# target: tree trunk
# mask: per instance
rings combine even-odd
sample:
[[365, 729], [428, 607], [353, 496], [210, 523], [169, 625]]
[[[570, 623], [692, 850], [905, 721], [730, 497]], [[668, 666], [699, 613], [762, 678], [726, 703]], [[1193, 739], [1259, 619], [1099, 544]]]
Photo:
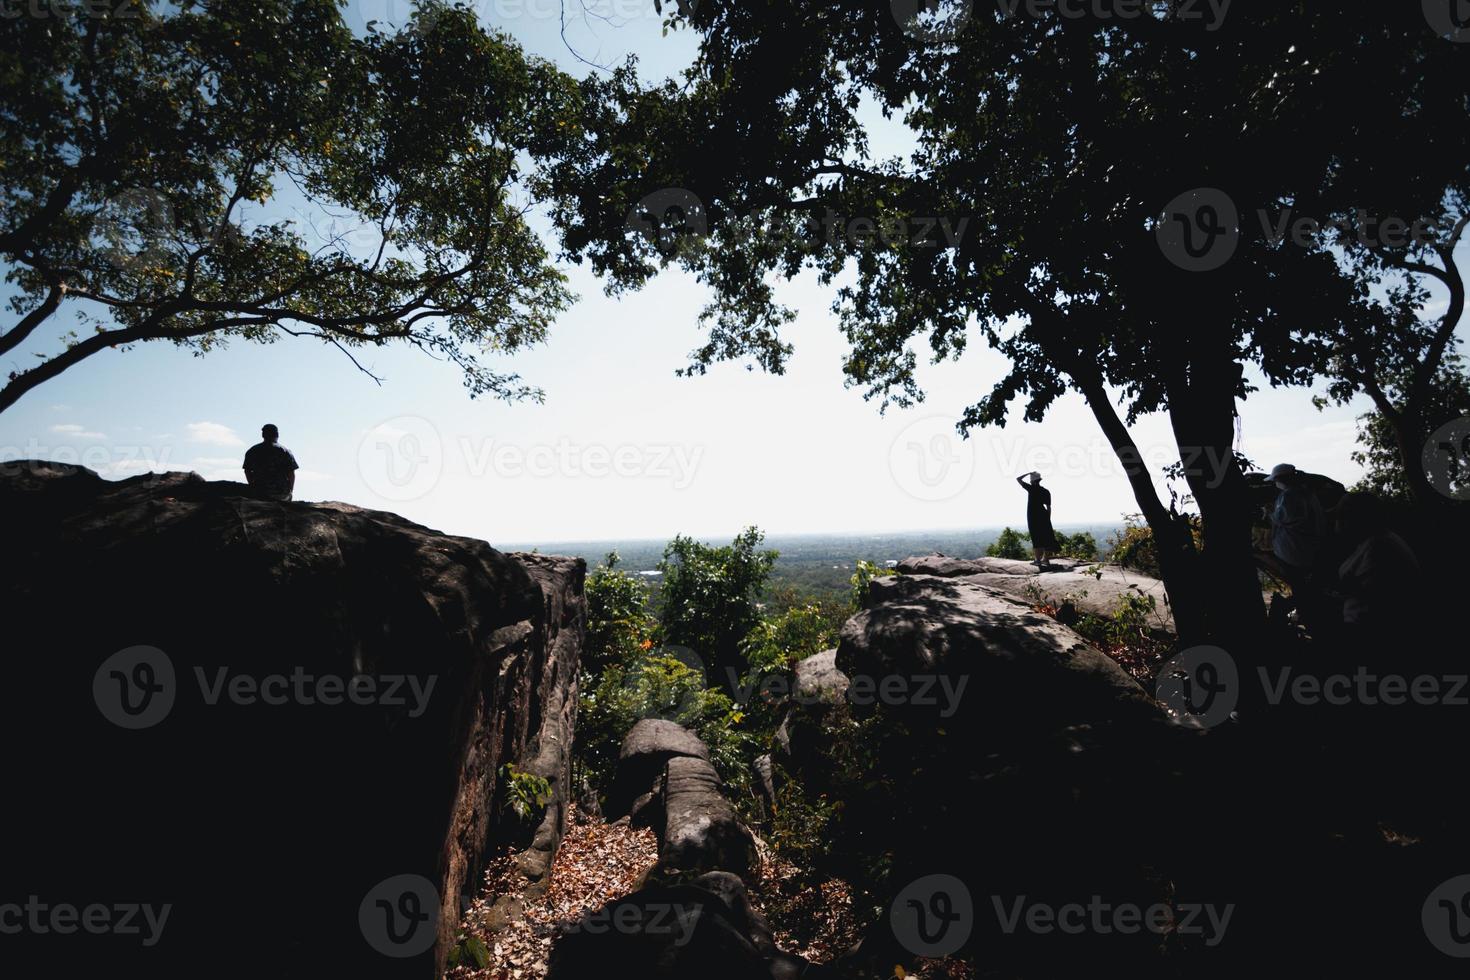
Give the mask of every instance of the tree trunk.
[[1203, 600], [1197, 573], [1198, 559], [1188, 527], [1182, 527], [1162, 504], [1135, 442], [1099, 380], [1074, 377], [1094, 415], [1126, 473], [1136, 501], [1153, 534], [1162, 578], [1178, 636], [1185, 646], [1203, 642], [1206, 637]]
[[1204, 538], [1199, 575], [1205, 599], [1205, 637], [1224, 648], [1243, 665], [1254, 660], [1263, 636], [1265, 621], [1259, 577], [1252, 551], [1252, 511], [1246, 483], [1234, 457], [1235, 393], [1242, 369], [1238, 362], [1193, 360], [1187, 379], [1174, 378], [1169, 385], [1169, 415], [1186, 478], [1200, 510]]

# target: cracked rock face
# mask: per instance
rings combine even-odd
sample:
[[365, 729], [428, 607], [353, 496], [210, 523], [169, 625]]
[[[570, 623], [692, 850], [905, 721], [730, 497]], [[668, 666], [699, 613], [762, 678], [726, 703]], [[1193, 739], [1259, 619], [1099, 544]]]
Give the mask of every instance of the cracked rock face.
[[[110, 483], [77, 466], [8, 463], [0, 475], [0, 531], [7, 544], [0, 585], [8, 622], [32, 635], [13, 681], [24, 695], [6, 715], [6, 735], [34, 746], [9, 776], [12, 793], [29, 801], [13, 833], [28, 846], [6, 860], [18, 881], [43, 868], [52, 888], [100, 897], [124, 893], [172, 903], [166, 939], [148, 961], [205, 965], [219, 956], [222, 925], [249, 923], [249, 942], [227, 944], [232, 964], [338, 974], [350, 968], [385, 976], [437, 976], [453, 937], [461, 894], [475, 891], [489, 850], [505, 845], [526, 848], [529, 879], [554, 851], [564, 822], [583, 618], [581, 560], [507, 555], [478, 540], [446, 535], [390, 514], [343, 504], [265, 501], [242, 485], [171, 472]], [[396, 929], [410, 955], [386, 955], [373, 947], [374, 888], [398, 876], [414, 876], [428, 891], [380, 897], [401, 916]], [[549, 780], [553, 797], [534, 827], [509, 817], [504, 769], [508, 763]], [[163, 715], [131, 730], [113, 721], [130, 690], [130, 707], [162, 705]]]

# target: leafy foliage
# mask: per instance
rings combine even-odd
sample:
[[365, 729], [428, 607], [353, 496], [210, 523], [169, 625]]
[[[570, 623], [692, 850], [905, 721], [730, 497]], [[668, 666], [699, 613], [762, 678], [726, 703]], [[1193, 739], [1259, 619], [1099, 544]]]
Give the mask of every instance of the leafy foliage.
[[65, 348], [10, 376], [0, 395], [1, 411], [26, 392], [100, 351], [148, 340], [169, 340], [202, 353], [239, 339], [267, 342], [304, 334], [347, 350], [396, 342], [415, 346], [459, 366], [472, 396], [539, 397], [539, 391], [481, 362], [537, 343], [573, 297], [523, 212], [545, 187], [535, 170], [580, 139], [581, 94], [571, 78], [501, 35], [483, 30], [470, 7], [425, 1], [402, 31], [353, 36], [336, 0], [266, 0], [246, 5], [207, 0], [127, 3], [127, 16], [96, 17], [86, 4], [52, 4], [45, 16], [8, 17], [0, 43], [0, 75], [14, 94], [0, 120], [0, 254], [15, 292], [10, 306], [22, 319], [0, 338], [0, 354], [9, 353], [64, 309], [75, 313], [78, 325], [47, 340]]
[[1026, 559], [1031, 557], [1030, 536], [1028, 532], [1018, 532], [1009, 527], [1005, 527], [997, 538], [986, 550], [986, 556], [1009, 559]]
[[727, 546], [714, 547], [680, 534], [669, 543], [658, 566], [664, 577], [659, 598], [659, 615], [665, 643], [688, 647], [715, 668], [739, 664], [739, 643], [759, 621], [758, 599], [764, 589], [778, 553], [759, 549], [765, 535], [755, 527], [748, 527]]
[[895, 569], [879, 566], [872, 562], [860, 559], [856, 563], [855, 573], [850, 577], [851, 593], [851, 604], [854, 611], [863, 608], [867, 600], [870, 583], [876, 578], [890, 576], [898, 574]]
[[[1358, 448], [1352, 455], [1353, 459], [1367, 471], [1354, 489], [1374, 492], [1385, 499], [1410, 500], [1412, 496], [1404, 459], [1392, 424], [1382, 411], [1374, 409], [1359, 417]], [[1448, 421], [1470, 415], [1470, 381], [1462, 358], [1451, 354], [1425, 389], [1422, 412], [1423, 428], [1426, 437]], [[1402, 384], [1390, 382], [1390, 391], [1402, 391]]]
[[643, 651], [652, 648], [658, 640], [659, 624], [649, 610], [649, 590], [638, 577], [615, 568], [620, 560], [617, 552], [612, 552], [586, 579], [587, 625], [583, 667], [597, 674], [608, 664], [629, 664]]
[[510, 805], [518, 817], [525, 822], [539, 817], [544, 808], [550, 801], [553, 795], [549, 781], [533, 773], [520, 770], [513, 765], [507, 764], [504, 768]]
[[[1153, 529], [1143, 521], [1140, 514], [1123, 515], [1124, 525], [1121, 529], [1110, 534], [1108, 539], [1109, 561], [1156, 578], [1162, 577]], [[1202, 539], [1202, 524], [1197, 515], [1182, 515], [1179, 520], [1187, 522], [1197, 546]]]

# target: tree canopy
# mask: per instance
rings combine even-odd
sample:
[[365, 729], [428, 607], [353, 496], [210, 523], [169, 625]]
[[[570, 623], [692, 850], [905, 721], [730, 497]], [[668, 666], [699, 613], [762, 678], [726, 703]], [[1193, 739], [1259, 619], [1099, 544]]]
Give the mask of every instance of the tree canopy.
[[[1339, 259], [1337, 228], [1379, 237], [1388, 217], [1436, 216], [1470, 178], [1470, 133], [1463, 79], [1470, 51], [1438, 34], [1416, 5], [1342, 9], [1300, 4], [1234, 6], [1223, 22], [1144, 16], [1128, 19], [980, 12], [917, 29], [894, 18], [891, 4], [701, 3], [673, 17], [699, 33], [699, 57], [685, 79], [644, 86], [631, 65], [587, 84], [590, 142], [554, 167], [566, 253], [610, 277], [613, 290], [637, 287], [664, 265], [682, 265], [711, 286], [707, 341], [693, 352], [688, 372], [734, 357], [779, 372], [791, 350], [779, 330], [794, 314], [776, 303], [773, 282], [811, 268], [836, 288], [834, 310], [849, 341], [846, 378], [885, 406], [919, 401], [918, 350], [937, 360], [958, 357], [977, 339], [1005, 353], [1011, 366], [967, 411], [960, 426], [1002, 424], [1019, 400], [1024, 417], [1038, 421], [1068, 388], [1082, 393], [1125, 465], [1143, 513], [1172, 550], [1193, 548], [1159, 500], [1126, 425], [1143, 412], [1167, 410], [1191, 489], [1209, 528], [1203, 560], [1219, 625], [1257, 621], [1261, 602], [1249, 555], [1249, 510], [1234, 448], [1237, 401], [1248, 395], [1247, 364], [1273, 384], [1307, 384], [1327, 369], [1322, 352], [1346, 321], [1372, 316], [1368, 285]], [[907, 158], [873, 159], [861, 117], [867, 105], [901, 118], [916, 138]]]
[[472, 396], [535, 397], [537, 390], [485, 356], [498, 358], [544, 339], [551, 319], [573, 299], [524, 213], [539, 192], [535, 169], [577, 139], [580, 93], [572, 79], [479, 24], [469, 7], [425, 3], [401, 31], [372, 26], [359, 38], [345, 25], [336, 0], [270, 0], [244, 5], [211, 0], [145, 1], [97, 17], [89, 4], [55, 4], [42, 16], [5, 17], [0, 35], [0, 72], [9, 95], [0, 114], [0, 256], [14, 289], [12, 322], [0, 337], [0, 354], [36, 352], [36, 361], [11, 372], [0, 394], [0, 411], [40, 384], [101, 351], [150, 340], [170, 340], [203, 353], [236, 338], [269, 342], [286, 335], [308, 335], [347, 350], [392, 342], [408, 343], [459, 366]]

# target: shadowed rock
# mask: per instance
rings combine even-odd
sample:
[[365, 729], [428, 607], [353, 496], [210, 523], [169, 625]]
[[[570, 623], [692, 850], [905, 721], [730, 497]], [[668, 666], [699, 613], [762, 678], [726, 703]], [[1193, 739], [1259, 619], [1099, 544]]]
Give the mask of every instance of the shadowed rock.
[[703, 759], [681, 756], [668, 760], [664, 781], [665, 826], [660, 841], [659, 867], [662, 873], [720, 870], [744, 876], [753, 870], [758, 860], [752, 834], [739, 820], [732, 806], [723, 794], [719, 777], [711, 764]]
[[[608, 819], [613, 820], [641, 811], [650, 801], [649, 794], [655, 791], [654, 785], [661, 777], [668, 761], [673, 758], [683, 756], [709, 760], [709, 750], [695, 734], [673, 722], [661, 719], [641, 719], [626, 735], [620, 749], [618, 765], [608, 792], [605, 810]], [[655, 826], [645, 817], [639, 817], [648, 826]]]
[[[13, 662], [12, 690], [26, 692], [5, 711], [5, 735], [31, 746], [7, 772], [9, 790], [29, 803], [15, 813], [6, 873], [63, 895], [120, 896], [173, 904], [165, 935], [148, 962], [198, 969], [226, 954], [230, 966], [272, 972], [437, 977], [457, 926], [460, 893], [476, 891], [488, 853], [503, 846], [522, 849], [527, 879], [540, 882], [562, 832], [584, 610], [581, 560], [507, 555], [478, 540], [447, 535], [387, 513], [342, 504], [264, 501], [243, 485], [172, 472], [110, 483], [81, 468], [24, 461], [0, 471], [0, 529], [8, 547], [0, 582], [7, 624], [36, 627], [29, 654]], [[553, 797], [534, 825], [509, 814], [503, 771], [509, 763], [548, 779]], [[384, 907], [414, 911], [396, 929], [418, 952], [400, 959], [374, 950]], [[370, 893], [385, 879], [418, 875], [433, 892], [412, 906]], [[112, 721], [123, 705], [167, 708], [153, 723], [131, 730]], [[105, 665], [116, 653], [139, 645], [150, 648], [147, 672]], [[245, 943], [220, 940], [226, 923], [258, 923]]]

